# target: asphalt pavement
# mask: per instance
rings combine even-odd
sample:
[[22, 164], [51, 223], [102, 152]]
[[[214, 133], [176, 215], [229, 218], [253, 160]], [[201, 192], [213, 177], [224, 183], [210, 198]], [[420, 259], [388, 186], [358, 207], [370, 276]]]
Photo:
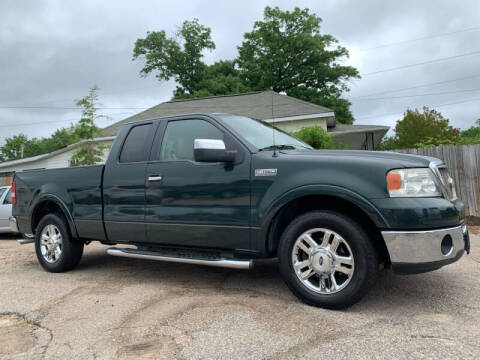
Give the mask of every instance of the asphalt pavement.
[[360, 303], [344, 311], [323, 310], [302, 304], [289, 291], [279, 275], [276, 261], [263, 261], [250, 271], [236, 270], [112, 257], [105, 254], [106, 247], [96, 243], [88, 245], [79, 267], [69, 273], [55, 274], [44, 272], [37, 263], [33, 245], [18, 245], [14, 237], [0, 236], [0, 359], [181, 359], [250, 359], [393, 358], [398, 359], [427, 358], [478, 358], [480, 353], [480, 235], [472, 235], [472, 253], [458, 262], [431, 273], [400, 277], [387, 270], [381, 272], [375, 286]]

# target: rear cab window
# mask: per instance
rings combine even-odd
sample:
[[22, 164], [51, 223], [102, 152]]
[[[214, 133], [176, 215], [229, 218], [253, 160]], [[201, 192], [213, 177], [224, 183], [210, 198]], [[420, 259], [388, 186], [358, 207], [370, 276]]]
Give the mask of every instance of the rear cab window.
[[119, 163], [127, 163], [140, 162], [147, 161], [149, 157], [150, 141], [151, 137], [151, 133], [153, 130], [153, 124], [151, 123], [145, 124], [137, 125], [131, 128], [123, 144], [119, 159]]

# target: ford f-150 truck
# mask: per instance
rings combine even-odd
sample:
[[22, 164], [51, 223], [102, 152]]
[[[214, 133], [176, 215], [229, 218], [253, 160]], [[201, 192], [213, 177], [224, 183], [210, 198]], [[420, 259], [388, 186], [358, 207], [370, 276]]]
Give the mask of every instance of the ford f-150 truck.
[[125, 124], [117, 136], [105, 165], [19, 172], [14, 176], [11, 227], [27, 236], [22, 242], [35, 242], [36, 254], [42, 267], [51, 273], [72, 270], [80, 262], [85, 244], [95, 240], [109, 246], [107, 253], [115, 256], [249, 269], [257, 258], [278, 258], [280, 271], [286, 283], [295, 295], [308, 304], [335, 309], [346, 307], [358, 301], [374, 283], [378, 269], [389, 267], [399, 273], [416, 273], [434, 270], [458, 260], [470, 247], [462, 202], [457, 199], [454, 184], [444, 164], [439, 159], [395, 153], [339, 150], [317, 150], [264, 122], [229, 114], [191, 114]]

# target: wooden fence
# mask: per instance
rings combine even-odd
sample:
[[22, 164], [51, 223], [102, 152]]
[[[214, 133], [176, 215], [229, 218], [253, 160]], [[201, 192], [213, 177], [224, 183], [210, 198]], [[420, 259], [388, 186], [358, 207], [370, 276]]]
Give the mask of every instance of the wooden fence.
[[447, 146], [440, 146], [423, 148], [395, 150], [396, 152], [400, 152], [414, 154], [430, 156], [438, 158], [444, 161], [449, 168], [449, 172], [455, 182], [457, 195], [464, 203], [466, 216], [480, 217], [480, 144], [475, 145]]

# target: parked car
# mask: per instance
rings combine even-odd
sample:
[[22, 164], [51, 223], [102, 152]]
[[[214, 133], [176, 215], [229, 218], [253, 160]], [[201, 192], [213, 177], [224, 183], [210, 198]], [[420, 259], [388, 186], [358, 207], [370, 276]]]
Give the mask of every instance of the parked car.
[[12, 228], [35, 237], [36, 254], [43, 269], [52, 272], [70, 271], [80, 262], [85, 244], [96, 239], [106, 245], [127, 244], [137, 248], [108, 247], [107, 253], [115, 256], [249, 269], [256, 259], [278, 257], [280, 272], [293, 293], [308, 304], [335, 309], [346, 307], [358, 301], [375, 282], [378, 269], [384, 265], [399, 273], [415, 273], [434, 270], [458, 260], [469, 248], [468, 230], [464, 222], [464, 206], [456, 197], [453, 183], [444, 164], [438, 159], [411, 155], [382, 152], [331, 150], [318, 151], [283, 132], [271, 128], [268, 124], [248, 118], [227, 114], [198, 114], [141, 121], [125, 125], [117, 136], [105, 165], [19, 172], [14, 177]]
[[8, 233], [15, 232], [10, 229], [9, 220], [12, 214], [12, 203], [11, 199], [12, 195], [10, 186], [1, 186], [0, 189], [0, 233]]

